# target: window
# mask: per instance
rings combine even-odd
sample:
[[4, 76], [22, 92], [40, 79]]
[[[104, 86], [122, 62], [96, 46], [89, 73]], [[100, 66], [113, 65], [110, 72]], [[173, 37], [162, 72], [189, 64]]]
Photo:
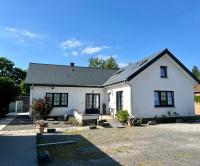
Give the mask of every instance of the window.
[[154, 91], [154, 103], [155, 107], [174, 107], [174, 92], [172, 91]]
[[57, 107], [62, 106], [68, 106], [68, 93], [46, 93], [46, 97], [47, 97], [49, 101], [52, 105], [53, 106]]
[[123, 109], [123, 91], [117, 91], [116, 94], [116, 110], [118, 111], [122, 109]]
[[167, 66], [160, 66], [160, 77], [163, 78], [167, 78]]
[[108, 102], [110, 102], [111, 94], [111, 92], [110, 92], [106, 95], [108, 95]]

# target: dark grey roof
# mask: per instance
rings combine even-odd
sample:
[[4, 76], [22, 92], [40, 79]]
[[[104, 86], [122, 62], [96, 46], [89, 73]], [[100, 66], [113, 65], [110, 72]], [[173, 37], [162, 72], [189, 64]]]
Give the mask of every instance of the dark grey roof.
[[73, 66], [75, 67], [64, 65], [54, 65], [46, 64], [30, 63], [29, 66], [25, 82], [27, 83], [25, 84], [36, 84], [47, 85], [76, 86], [102, 86], [105, 81], [113, 75], [116, 71], [116, 70], [107, 69], [95, 68], [85, 67], [81, 67]]
[[119, 70], [112, 76], [103, 84], [104, 86], [113, 84], [118, 83], [124, 81], [126, 81], [129, 76], [130, 76], [136, 72], [153, 59], [157, 56], [162, 52], [164, 51], [162, 49], [162, 51], [155, 53], [152, 55], [136, 62]]
[[79, 67], [74, 67], [62, 65], [56, 65], [42, 64], [30, 63], [27, 75], [25, 82], [28, 84], [42, 84], [51, 85], [86, 86], [106, 86], [130, 80], [136, 76], [164, 55], [167, 54], [187, 73], [196, 81], [200, 84], [200, 82], [181, 62], [167, 49], [163, 50], [143, 59], [132, 64], [128, 66], [122, 68], [118, 70], [104, 69], [99, 68]]

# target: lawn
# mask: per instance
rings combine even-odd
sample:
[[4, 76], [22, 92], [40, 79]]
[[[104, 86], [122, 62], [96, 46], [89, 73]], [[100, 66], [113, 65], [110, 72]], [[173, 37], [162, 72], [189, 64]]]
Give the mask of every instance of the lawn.
[[[199, 165], [200, 161], [200, 124], [163, 124], [159, 125], [146, 127], [136, 127], [120, 129], [112, 129], [114, 128], [71, 132], [66, 132], [63, 134], [47, 136], [43, 135], [38, 137], [38, 143], [42, 143], [51, 142], [73, 140], [77, 141], [77, 145], [70, 145], [60, 146], [44, 149], [49, 151], [53, 159], [52, 165], [133, 165], [139, 165], [137, 166], [147, 165]], [[45, 150], [43, 149], [38, 149], [38, 151]]]

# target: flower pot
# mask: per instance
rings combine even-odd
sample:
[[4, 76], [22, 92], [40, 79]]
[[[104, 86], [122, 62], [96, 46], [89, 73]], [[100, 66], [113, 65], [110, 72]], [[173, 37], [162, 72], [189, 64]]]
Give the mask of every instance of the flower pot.
[[43, 126], [39, 126], [39, 132], [42, 133], [44, 132], [44, 128], [46, 127]]

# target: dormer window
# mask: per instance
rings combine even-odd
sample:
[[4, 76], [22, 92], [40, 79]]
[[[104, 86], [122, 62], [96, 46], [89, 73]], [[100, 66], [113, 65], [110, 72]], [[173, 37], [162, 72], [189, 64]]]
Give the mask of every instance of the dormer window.
[[160, 66], [160, 77], [163, 78], [167, 78], [167, 66]]

